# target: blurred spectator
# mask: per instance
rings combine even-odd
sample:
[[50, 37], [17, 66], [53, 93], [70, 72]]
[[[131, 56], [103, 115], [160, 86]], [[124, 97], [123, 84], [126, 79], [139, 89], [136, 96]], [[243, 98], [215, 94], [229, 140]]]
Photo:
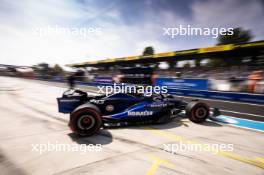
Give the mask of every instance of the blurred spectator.
[[245, 81], [242, 79], [240, 79], [234, 76], [233, 76], [229, 78], [230, 90], [231, 91], [238, 92], [242, 90], [242, 83]]
[[181, 78], [182, 76], [181, 72], [176, 72], [176, 78]]
[[248, 91], [254, 93], [256, 90], [256, 86], [263, 78], [263, 71], [253, 71], [248, 77]]
[[74, 89], [75, 85], [75, 74], [72, 74], [68, 76], [67, 81], [68, 79], [68, 84], [70, 89]]

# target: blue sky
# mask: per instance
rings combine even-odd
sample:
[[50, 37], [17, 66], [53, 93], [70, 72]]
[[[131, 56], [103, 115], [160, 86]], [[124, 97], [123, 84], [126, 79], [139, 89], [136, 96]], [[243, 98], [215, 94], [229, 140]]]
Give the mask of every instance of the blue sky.
[[[153, 46], [156, 52], [162, 52], [185, 49], [204, 47], [216, 44], [216, 40], [210, 36], [180, 36], [173, 38], [163, 36], [163, 28], [191, 25], [193, 27], [240, 27], [251, 30], [254, 36], [253, 40], [259, 40], [264, 39], [264, 3], [260, 0], [167, 0], [55, 0], [44, 0], [40, 1], [30, 0], [0, 0], [0, 64], [30, 65], [42, 62], [65, 64], [109, 58], [140, 55], [145, 46]], [[36, 36], [33, 29], [40, 28], [45, 28], [48, 26], [56, 26], [68, 28], [90, 28], [101, 28], [101, 35], [92, 35], [86, 38], [82, 38], [64, 34], [52, 33], [46, 36]]]

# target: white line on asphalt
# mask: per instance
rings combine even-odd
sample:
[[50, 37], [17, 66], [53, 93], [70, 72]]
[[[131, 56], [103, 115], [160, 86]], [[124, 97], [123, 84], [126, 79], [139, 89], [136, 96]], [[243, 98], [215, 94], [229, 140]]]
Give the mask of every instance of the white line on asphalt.
[[264, 116], [254, 114], [246, 113], [239, 112], [235, 111], [225, 110], [220, 109], [220, 111], [228, 112], [238, 114], [243, 114], [241, 115], [245, 114], [243, 115], [249, 115], [257, 117], [264, 117]]
[[257, 129], [253, 128], [251, 128], [240, 126], [235, 125], [231, 124], [228, 125], [231, 126], [232, 126], [245, 129], [250, 130], [261, 132], [263, 133], [264, 131], [262, 130]]
[[261, 132], [263, 133], [264, 131], [262, 130], [257, 129], [253, 128], [251, 128], [240, 126], [231, 124], [227, 124], [220, 122], [208, 119], [212, 122], [217, 123], [222, 125], [234, 127], [238, 128], [242, 128], [248, 130], [256, 131]]
[[262, 123], [264, 124], [264, 122], [262, 121], [251, 120], [251, 119], [240, 118], [232, 116], [220, 115], [222, 116], [234, 119], [235, 121], [237, 119], [242, 120], [246, 120], [251, 122]]

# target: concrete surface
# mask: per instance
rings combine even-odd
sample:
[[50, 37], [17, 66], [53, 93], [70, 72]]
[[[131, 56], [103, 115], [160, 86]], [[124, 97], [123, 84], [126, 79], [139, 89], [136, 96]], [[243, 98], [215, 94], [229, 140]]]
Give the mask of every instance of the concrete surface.
[[[102, 130], [99, 134], [91, 137], [83, 138], [76, 137], [69, 129], [67, 125], [69, 115], [58, 114], [57, 109], [56, 97], [60, 96], [65, 89], [64, 87], [53, 86], [51, 83], [41, 83], [37, 81], [14, 78], [0, 77], [0, 121], [1, 125], [0, 130], [0, 174], [7, 175], [46, 174], [105, 174], [110, 175], [114, 174], [127, 175], [151, 175], [192, 174], [196, 175], [227, 174], [240, 175], [245, 174], [255, 174], [264, 175], [264, 133], [230, 127], [210, 122], [202, 124], [194, 124], [187, 119], [177, 120], [171, 123], [164, 125], [141, 126], [114, 128]], [[33, 145], [48, 144], [56, 145], [63, 144], [73, 145], [79, 149], [52, 151], [46, 151], [41, 154], [37, 151], [33, 149]], [[168, 149], [168, 146], [181, 144], [188, 145], [199, 145], [202, 150], [174, 150]], [[233, 151], [221, 151], [217, 153], [211, 147], [216, 144], [225, 146], [229, 144], [233, 144]], [[84, 152], [79, 148], [84, 145], [89, 146], [98, 144], [102, 145], [101, 150]], [[209, 145], [209, 149], [204, 148]]]

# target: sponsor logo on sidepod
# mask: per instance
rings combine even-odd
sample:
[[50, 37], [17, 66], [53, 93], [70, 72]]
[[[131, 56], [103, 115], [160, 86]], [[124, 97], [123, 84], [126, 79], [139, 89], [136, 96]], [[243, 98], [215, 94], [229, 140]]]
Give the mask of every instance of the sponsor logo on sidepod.
[[148, 116], [153, 115], [153, 111], [129, 111], [128, 114], [130, 116]]

